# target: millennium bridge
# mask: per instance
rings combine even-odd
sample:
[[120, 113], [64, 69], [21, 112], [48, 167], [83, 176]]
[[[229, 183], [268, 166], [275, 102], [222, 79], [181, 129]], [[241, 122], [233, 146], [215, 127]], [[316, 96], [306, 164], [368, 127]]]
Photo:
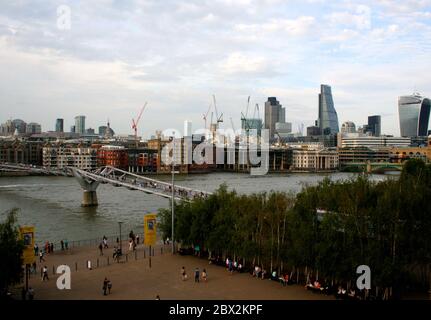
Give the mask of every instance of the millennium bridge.
[[167, 198], [175, 197], [175, 200], [181, 200], [190, 201], [196, 198], [204, 198], [212, 194], [210, 192], [174, 185], [174, 192], [172, 195], [172, 183], [158, 180], [128, 172], [114, 167], [108, 166], [100, 167], [95, 170], [85, 170], [74, 167], [55, 168], [41, 167], [32, 165], [0, 163], [0, 172], [23, 172], [53, 176], [63, 176], [76, 177], [83, 190], [83, 195], [82, 206], [97, 206], [98, 204], [96, 189], [101, 184], [110, 184], [116, 187], [124, 187], [130, 190], [137, 190], [148, 194], [152, 194]]

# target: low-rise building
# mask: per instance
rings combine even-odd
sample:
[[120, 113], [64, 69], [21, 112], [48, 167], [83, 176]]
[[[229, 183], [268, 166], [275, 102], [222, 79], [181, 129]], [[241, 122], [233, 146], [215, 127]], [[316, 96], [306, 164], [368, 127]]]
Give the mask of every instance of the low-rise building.
[[104, 145], [97, 149], [97, 160], [98, 166], [110, 166], [124, 170], [127, 170], [129, 166], [128, 155], [128, 150], [123, 146]]
[[389, 162], [390, 158], [390, 148], [378, 148], [374, 149], [366, 147], [354, 147], [356, 148], [348, 147], [338, 149], [339, 157], [339, 162], [340, 166], [351, 163], [364, 163], [368, 161], [371, 162]]
[[0, 162], [17, 163], [37, 165], [42, 165], [42, 151], [44, 146], [43, 142], [32, 141], [28, 141], [15, 139], [0, 139]]
[[379, 136], [380, 137], [366, 135], [358, 133], [349, 133], [345, 134], [340, 134], [338, 141], [338, 148], [349, 148], [364, 147], [371, 148], [394, 147], [406, 147], [410, 146], [411, 142], [411, 138], [405, 137]]
[[69, 146], [51, 146], [43, 148], [43, 166], [49, 168], [56, 168], [60, 169], [68, 166], [86, 170], [94, 170], [97, 166], [97, 149], [91, 147]]
[[339, 158], [337, 150], [325, 149], [314, 149], [304, 148], [300, 149], [293, 150], [293, 164], [292, 166], [293, 170], [308, 171], [331, 171], [339, 169]]

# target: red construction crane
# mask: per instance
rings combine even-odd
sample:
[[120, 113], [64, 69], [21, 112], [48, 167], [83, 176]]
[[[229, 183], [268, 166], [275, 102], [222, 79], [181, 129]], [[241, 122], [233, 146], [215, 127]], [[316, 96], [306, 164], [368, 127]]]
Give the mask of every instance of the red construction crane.
[[136, 148], [138, 148], [138, 133], [137, 135], [138, 128], [138, 124], [140, 120], [144, 110], [146, 108], [147, 104], [147, 102], [146, 101], [143, 107], [142, 107], [138, 116], [135, 122], [135, 119], [132, 119], [132, 129], [134, 130], [135, 138]]

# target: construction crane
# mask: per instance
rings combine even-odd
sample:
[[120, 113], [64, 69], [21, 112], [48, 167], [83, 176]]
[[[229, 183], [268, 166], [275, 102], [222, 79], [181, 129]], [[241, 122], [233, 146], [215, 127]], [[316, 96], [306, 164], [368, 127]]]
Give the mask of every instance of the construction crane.
[[232, 117], [230, 117], [231, 125], [233, 130], [236, 131], [235, 128], [234, 123]]
[[138, 142], [139, 144], [138, 137], [138, 133], [137, 135], [138, 129], [138, 124], [145, 109], [147, 105], [147, 103], [146, 101], [144, 105], [141, 109], [137, 118], [136, 119], [132, 119], [132, 128], [134, 131], [135, 138], [136, 148], [138, 148]]
[[245, 116], [241, 111], [241, 117], [242, 127], [247, 130], [250, 128], [247, 128], [249, 124], [247, 123], [247, 119], [249, 107], [250, 101], [250, 96], [248, 96], [246, 111]]
[[208, 109], [206, 113], [204, 115], [203, 113], [203, 117], [205, 124], [205, 129], [207, 129], [207, 118], [211, 108], [211, 104], [210, 104]]
[[222, 112], [219, 118], [217, 107], [215, 95], [213, 93], [213, 101], [215, 110], [216, 120], [217, 128], [219, 127], [218, 124], [223, 122], [223, 114]]

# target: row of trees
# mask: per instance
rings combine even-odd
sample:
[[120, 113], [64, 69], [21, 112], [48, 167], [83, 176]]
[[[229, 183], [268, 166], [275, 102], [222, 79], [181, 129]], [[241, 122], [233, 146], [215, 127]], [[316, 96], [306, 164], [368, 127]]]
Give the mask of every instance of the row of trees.
[[17, 223], [17, 209], [13, 209], [5, 213], [7, 214], [4, 220], [0, 225], [0, 299], [5, 298], [9, 286], [19, 283], [22, 279], [23, 275], [23, 260], [22, 255], [24, 247], [23, 241], [19, 239], [19, 229]]
[[[327, 178], [316, 186], [305, 187], [298, 195], [280, 192], [266, 192], [247, 195], [240, 195], [223, 185], [212, 195], [206, 199], [197, 199], [190, 202], [181, 202], [175, 204], [175, 240], [185, 245], [198, 245], [211, 254], [243, 259], [248, 267], [258, 264], [271, 271], [292, 272], [304, 282], [308, 274], [324, 279], [329, 283], [348, 283], [357, 278], [356, 269], [358, 265], [368, 265], [371, 269], [373, 287], [386, 288], [387, 293], [395, 295], [408, 286], [420, 286], [425, 289], [429, 284], [431, 257], [431, 167], [420, 160], [411, 160], [405, 163], [400, 179], [390, 179], [380, 182], [372, 182], [364, 175], [345, 181], [331, 181]], [[171, 236], [171, 210], [161, 209], [160, 214], [160, 226], [164, 236]]]

